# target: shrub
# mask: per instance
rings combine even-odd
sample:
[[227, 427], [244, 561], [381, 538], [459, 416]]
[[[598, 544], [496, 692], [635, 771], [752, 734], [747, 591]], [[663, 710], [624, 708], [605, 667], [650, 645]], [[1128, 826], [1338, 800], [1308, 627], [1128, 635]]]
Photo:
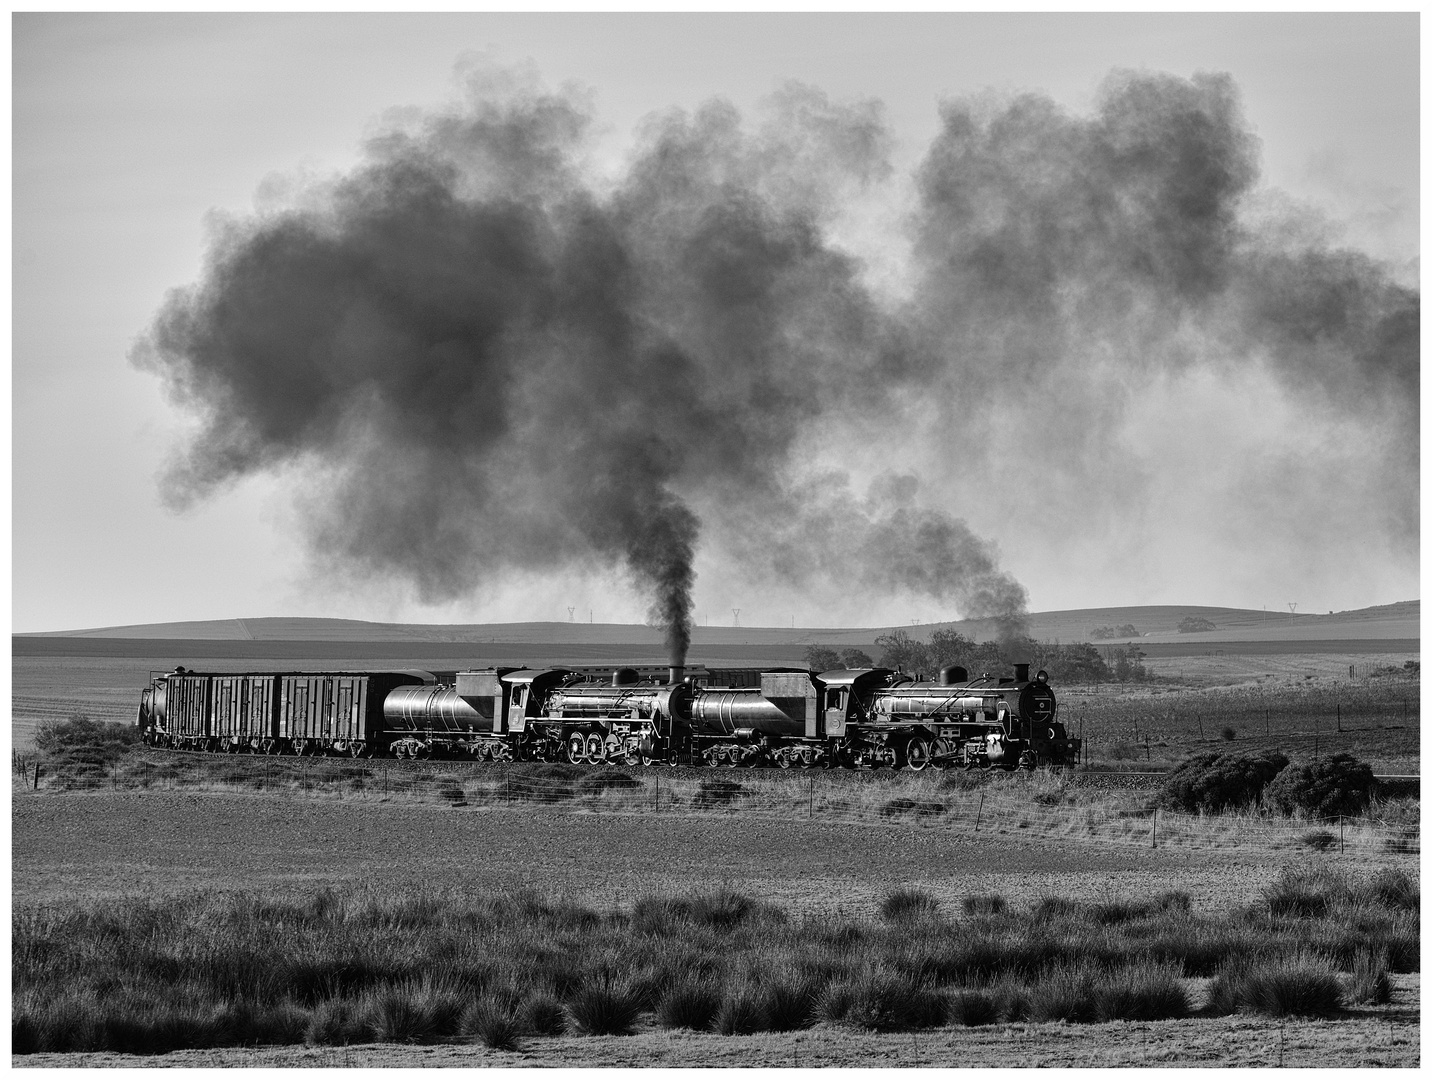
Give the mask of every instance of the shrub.
[[1187, 993], [1180, 979], [1181, 971], [1174, 965], [1145, 962], [1117, 968], [1101, 976], [1094, 985], [1094, 1011], [1099, 1020], [1136, 1020], [1145, 1021], [1182, 1018], [1189, 1015], [1191, 1008]]
[[724, 999], [720, 990], [710, 979], [690, 978], [679, 981], [667, 989], [658, 999], [655, 1011], [657, 1023], [663, 1028], [701, 1031], [710, 1030]]
[[586, 794], [598, 795], [607, 790], [621, 790], [641, 787], [641, 781], [635, 777], [617, 770], [603, 770], [592, 774], [583, 776], [579, 785], [581, 791]]
[[567, 1025], [566, 1015], [559, 1001], [553, 996], [545, 992], [536, 992], [525, 998], [517, 1009], [516, 1018], [523, 1031], [540, 1036], [557, 1036], [565, 1033]]
[[485, 1045], [492, 1049], [512, 1051], [519, 1048], [519, 1037], [522, 1027], [508, 1003], [493, 995], [484, 994], [468, 1005], [462, 1013], [459, 1026], [459, 1034], [475, 1036]]
[[1070, 918], [1077, 916], [1083, 910], [1078, 902], [1062, 897], [1041, 897], [1031, 910], [1031, 916], [1034, 922], [1041, 923]]
[[1375, 954], [1371, 950], [1363, 949], [1354, 957], [1348, 991], [1348, 1000], [1354, 1004], [1382, 1005], [1390, 1002], [1392, 989], [1388, 969], [1387, 956]]
[[954, 990], [947, 999], [947, 1019], [949, 1023], [965, 1026], [981, 1026], [997, 1022], [1001, 1014], [1001, 998], [992, 989], [967, 987]]
[[102, 760], [110, 760], [121, 752], [140, 743], [140, 731], [136, 725], [93, 721], [82, 713], [76, 712], [64, 721], [47, 721], [38, 725], [34, 737], [35, 747], [43, 753], [52, 754], [64, 751], [97, 751]]
[[746, 1035], [766, 1030], [764, 1003], [761, 995], [755, 986], [746, 982], [738, 982], [728, 986], [723, 994], [713, 1022], [714, 1030], [723, 1035]]
[[1241, 1008], [1272, 1016], [1326, 1016], [1335, 1014], [1342, 1007], [1342, 989], [1332, 967], [1324, 957], [1310, 954], [1295, 954], [1233, 963], [1219, 972], [1209, 986], [1209, 1011], [1218, 1014], [1231, 1013]]
[[1407, 911], [1420, 911], [1420, 886], [1417, 876], [1401, 868], [1383, 867], [1376, 872], [1369, 883], [1369, 889], [1372, 895], [1377, 901], [1390, 908]]
[[1060, 964], [1044, 971], [1028, 986], [1028, 1017], [1034, 1021], [1050, 1021], [1089, 1022], [1095, 1019], [1094, 972], [1088, 964]]
[[[841, 1021], [878, 1032], [908, 1031], [938, 1026], [944, 1022], [946, 1010], [944, 998], [928, 983], [921, 980], [904, 979], [882, 972], [865, 971], [846, 983], [844, 988], [849, 995], [843, 999]], [[822, 1004], [818, 1010], [824, 1019], [830, 1011], [829, 1005]]]
[[1300, 844], [1313, 850], [1322, 851], [1327, 850], [1338, 842], [1337, 836], [1325, 830], [1310, 830], [1301, 834], [1297, 838]]
[[461, 1018], [461, 1002], [452, 994], [412, 980], [400, 984], [387, 986], [367, 993], [362, 1004], [362, 1025], [373, 1041], [403, 1043], [425, 1042], [455, 1033]]
[[310, 1045], [343, 1045], [364, 1041], [365, 1034], [361, 1018], [353, 1002], [343, 998], [331, 998], [318, 1003], [311, 1012], [303, 1040]]
[[1235, 729], [1230, 726], [1225, 726], [1220, 730], [1220, 735], [1223, 740], [1230, 742], [1235, 741], [1237, 736]]
[[1302, 810], [1323, 818], [1360, 813], [1367, 805], [1376, 787], [1376, 781], [1369, 765], [1341, 751], [1325, 759], [1288, 768], [1266, 787], [1263, 798], [1267, 804], [1286, 813]]
[[1003, 897], [997, 894], [986, 895], [968, 895], [962, 899], [962, 909], [966, 916], [984, 915], [997, 915], [1003, 912], [1006, 906]]
[[1347, 894], [1346, 879], [1324, 868], [1288, 867], [1283, 870], [1278, 879], [1263, 890], [1263, 898], [1270, 914], [1303, 918], [1320, 917], [1327, 913], [1336, 900], [1345, 898]]
[[1191, 813], [1214, 812], [1256, 802], [1266, 787], [1287, 765], [1287, 758], [1275, 750], [1255, 755], [1240, 755], [1218, 752], [1199, 755], [1182, 763], [1166, 777], [1157, 801], [1158, 805]]
[[936, 914], [938, 907], [938, 902], [934, 896], [924, 890], [912, 886], [895, 890], [887, 895], [881, 905], [881, 914], [887, 921], [898, 922], [930, 917]]
[[585, 984], [570, 999], [567, 1006], [574, 1025], [580, 1033], [590, 1035], [629, 1035], [633, 1033], [635, 1023], [641, 1009], [640, 995], [631, 984], [608, 977]]

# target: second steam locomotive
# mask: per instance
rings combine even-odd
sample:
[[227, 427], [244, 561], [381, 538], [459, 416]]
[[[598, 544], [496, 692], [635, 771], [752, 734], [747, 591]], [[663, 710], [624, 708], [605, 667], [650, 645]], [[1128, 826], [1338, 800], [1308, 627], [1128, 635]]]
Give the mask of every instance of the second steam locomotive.
[[751, 685], [715, 685], [673, 667], [667, 678], [643, 678], [632, 668], [619, 668], [608, 678], [566, 669], [487, 669], [456, 672], [448, 682], [420, 670], [300, 673], [204, 673], [181, 669], [155, 676], [142, 695], [136, 718], [146, 744], [177, 749], [271, 754], [466, 758], [499, 761], [563, 761], [586, 764], [906, 768], [1028, 768], [1077, 764], [1082, 747], [1058, 719], [1056, 697], [1043, 670], [1030, 679], [1028, 664], [1016, 664], [1013, 677], [970, 676], [963, 668], [951, 665], [927, 682], [884, 668], [814, 672], [790, 669], [752, 673]]

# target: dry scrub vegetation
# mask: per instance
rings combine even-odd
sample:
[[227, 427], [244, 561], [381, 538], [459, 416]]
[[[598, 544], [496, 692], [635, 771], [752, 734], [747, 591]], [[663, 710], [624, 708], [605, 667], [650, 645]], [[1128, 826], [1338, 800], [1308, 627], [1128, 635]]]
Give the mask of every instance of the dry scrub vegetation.
[[12, 916], [13, 1046], [15, 1054], [92, 1051], [146, 1055], [193, 1048], [466, 1041], [503, 1051], [562, 1035], [625, 1035], [655, 1028], [736, 1036], [813, 1028], [895, 1032], [1016, 1023], [1176, 1020], [1244, 1012], [1276, 1016], [1336, 1016], [1351, 1005], [1387, 1003], [1393, 974], [1419, 971], [1419, 883], [1407, 870], [1387, 868], [1362, 881], [1330, 868], [1309, 866], [1287, 872], [1253, 903], [1214, 917], [1195, 915], [1182, 892], [1100, 903], [1048, 896], [1019, 911], [992, 895], [972, 896], [954, 913], [917, 887], [892, 891], [876, 920], [818, 914], [800, 918], [730, 888], [645, 896], [609, 912], [529, 893], [346, 888], [288, 895], [233, 892], [24, 908]]

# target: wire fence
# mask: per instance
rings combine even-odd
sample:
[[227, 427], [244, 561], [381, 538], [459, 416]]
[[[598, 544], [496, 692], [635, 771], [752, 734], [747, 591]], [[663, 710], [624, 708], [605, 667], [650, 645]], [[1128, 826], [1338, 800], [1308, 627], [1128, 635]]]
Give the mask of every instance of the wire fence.
[[1405, 820], [1389, 820], [1373, 815], [1317, 821], [1249, 811], [1193, 816], [1152, 807], [1150, 791], [1113, 792], [1091, 789], [1051, 773], [980, 776], [963, 773], [868, 774], [730, 769], [628, 770], [539, 765], [496, 766], [471, 762], [411, 762], [174, 753], [125, 754], [116, 759], [51, 763], [17, 754], [11, 756], [17, 792], [45, 792], [185, 790], [329, 800], [444, 804], [466, 812], [540, 806], [558, 812], [597, 814], [672, 814], [878, 826], [957, 838], [977, 836], [1156, 849], [1239, 849], [1409, 855], [1420, 854], [1420, 826], [1412, 809]]

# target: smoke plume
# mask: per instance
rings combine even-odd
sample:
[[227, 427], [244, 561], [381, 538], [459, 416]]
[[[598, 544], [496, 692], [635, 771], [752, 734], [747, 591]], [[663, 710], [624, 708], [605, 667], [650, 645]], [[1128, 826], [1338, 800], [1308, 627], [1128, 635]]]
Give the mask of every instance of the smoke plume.
[[[200, 282], [170, 294], [134, 355], [202, 425], [161, 478], [167, 502], [181, 509], [252, 473], [283, 470], [293, 477], [316, 558], [369, 577], [410, 581], [424, 603], [475, 596], [506, 571], [623, 566], [648, 598], [677, 664], [685, 659], [698, 550], [715, 550], [746, 579], [816, 589], [841, 580], [855, 596], [889, 592], [953, 603], [962, 616], [1020, 621], [1028, 596], [967, 520], [992, 526], [1003, 545], [1046, 531], [1054, 544], [1070, 506], [1099, 504], [1101, 478], [1116, 474], [1129, 389], [1194, 371], [1265, 370], [1309, 416], [1333, 404], [1399, 433], [1379, 459], [1390, 475], [1390, 531], [1416, 539], [1417, 297], [1370, 259], [1248, 224], [1239, 212], [1256, 179], [1256, 148], [1226, 77], [1112, 76], [1093, 117], [1073, 117], [1042, 97], [944, 103], [942, 129], [917, 173], [906, 293], [893, 298], [870, 285], [866, 262], [832, 239], [846, 210], [892, 185], [891, 141], [876, 103], [836, 104], [814, 89], [788, 86], [753, 123], [720, 101], [650, 119], [622, 175], [598, 179], [586, 162], [592, 117], [581, 101], [500, 75], [476, 76], [457, 105], [386, 130], [347, 176], [305, 188], [288, 206], [225, 222], [216, 232]], [[1034, 475], [1049, 486], [1038, 513], [1017, 509]], [[840, 446], [836, 471], [808, 466], [817, 445]], [[895, 457], [867, 474], [867, 494], [854, 495], [862, 458]]]

